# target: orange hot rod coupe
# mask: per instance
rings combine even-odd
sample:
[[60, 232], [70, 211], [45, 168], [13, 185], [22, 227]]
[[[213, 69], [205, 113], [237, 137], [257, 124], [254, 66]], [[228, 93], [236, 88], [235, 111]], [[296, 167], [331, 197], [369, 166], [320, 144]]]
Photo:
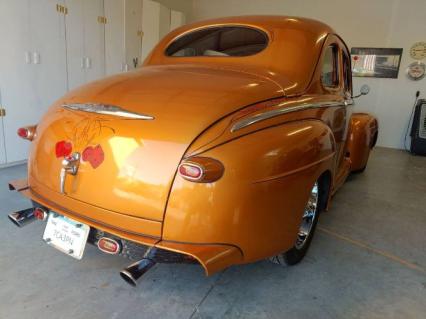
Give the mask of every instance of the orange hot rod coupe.
[[352, 113], [353, 99], [350, 54], [343, 40], [327, 25], [310, 19], [278, 16], [248, 16], [216, 19], [180, 27], [161, 40], [139, 69], [93, 82], [70, 92], [53, 105], [37, 125], [20, 128], [17, 134], [32, 142], [28, 165], [28, 179], [10, 182], [9, 188], [33, 200], [32, 208], [10, 214], [9, 218], [20, 227], [36, 219], [46, 221], [43, 241], [80, 260], [87, 242], [96, 245], [103, 252], [127, 256], [136, 261], [120, 272], [123, 279], [134, 286], [139, 277], [158, 262], [200, 263], [208, 275], [230, 266], [269, 258], [278, 264], [297, 264], [307, 252], [321, 211], [327, 208], [331, 198], [351, 172], [363, 170], [377, 138], [378, 124], [376, 118], [364, 113]]

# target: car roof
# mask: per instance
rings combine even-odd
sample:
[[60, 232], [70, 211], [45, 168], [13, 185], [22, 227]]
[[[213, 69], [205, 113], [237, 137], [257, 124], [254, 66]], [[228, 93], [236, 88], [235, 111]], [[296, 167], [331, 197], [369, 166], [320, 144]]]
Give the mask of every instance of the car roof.
[[[312, 77], [325, 40], [329, 34], [335, 34], [334, 30], [326, 24], [312, 19], [288, 16], [259, 15], [239, 16], [213, 19], [196, 22], [178, 28], [166, 35], [154, 49], [145, 61], [144, 65], [191, 64], [213, 67], [224, 67], [244, 72], [254, 73], [276, 82], [288, 96], [303, 91], [308, 87]], [[221, 26], [245, 26], [262, 30], [268, 35], [269, 43], [264, 50], [251, 56], [241, 57], [174, 57], [166, 56], [164, 52], [171, 43], [178, 38], [191, 32], [210, 27], [219, 27]]]

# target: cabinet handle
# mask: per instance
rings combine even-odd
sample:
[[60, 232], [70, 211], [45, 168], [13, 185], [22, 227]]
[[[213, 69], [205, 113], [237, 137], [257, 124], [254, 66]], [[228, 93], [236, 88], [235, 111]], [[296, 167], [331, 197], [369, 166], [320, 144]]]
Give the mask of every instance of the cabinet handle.
[[85, 57], [82, 57], [81, 60], [81, 69], [84, 69], [85, 67]]
[[85, 57], [84, 65], [86, 69], [90, 69], [91, 67], [91, 58], [89, 57]]
[[32, 63], [31, 54], [29, 51], [25, 51], [24, 55], [25, 59], [25, 63], [27, 64], [31, 64]]
[[33, 52], [33, 64], [40, 64], [40, 53], [38, 52]]

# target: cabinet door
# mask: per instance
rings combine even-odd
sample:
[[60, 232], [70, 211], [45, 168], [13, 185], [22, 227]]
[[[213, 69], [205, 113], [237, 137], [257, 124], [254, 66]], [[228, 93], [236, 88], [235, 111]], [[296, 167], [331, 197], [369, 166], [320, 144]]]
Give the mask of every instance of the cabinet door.
[[31, 82], [33, 65], [31, 64], [30, 54], [31, 48], [30, 37], [31, 27], [29, 23], [30, 19], [29, 5], [27, 0], [18, 0], [14, 1], [0, 1], [0, 19], [1, 23], [0, 34], [0, 50], [1, 54], [0, 65], [0, 90], [2, 102], [2, 106], [6, 111], [6, 116], [2, 118], [4, 135], [4, 141], [8, 163], [26, 159], [29, 143], [19, 138], [16, 133], [18, 128], [25, 125], [34, 124], [38, 121], [40, 115], [38, 109], [37, 101]]
[[125, 0], [125, 41], [126, 63], [126, 69], [130, 70], [135, 68], [141, 63], [142, 35], [141, 33], [142, 29], [142, 0]]
[[84, 36], [83, 34], [84, 42], [85, 61], [86, 75], [86, 82], [94, 81], [105, 76], [105, 24], [99, 21], [98, 18], [104, 16], [104, 9], [103, 0], [88, 0], [83, 1], [84, 25]]
[[142, 28], [143, 32], [142, 49], [142, 61], [146, 58], [151, 51], [158, 42], [160, 38], [160, 16], [161, 6], [159, 3], [149, 0], [143, 0], [142, 17]]
[[39, 0], [37, 1], [29, 1], [31, 18], [30, 20], [31, 28], [31, 50], [33, 53], [33, 59], [31, 84], [36, 95], [36, 99], [35, 104], [40, 114], [43, 114], [51, 104], [66, 93], [67, 89], [66, 56], [65, 27], [65, 15], [56, 11], [56, 5], [62, 3], [55, 0]]
[[165, 35], [169, 33], [170, 29], [171, 11], [171, 10], [163, 5], [160, 4], [160, 14], [159, 25], [160, 23], [159, 30], [159, 37], [158, 41], [160, 41]]
[[65, 3], [69, 13], [65, 16], [66, 40], [67, 62], [68, 88], [69, 90], [73, 89], [85, 83], [84, 55], [84, 23], [83, 6], [84, 0], [66, 0]]
[[173, 10], [171, 10], [170, 28], [170, 32], [171, 31], [185, 24], [185, 16], [182, 12]]
[[[5, 143], [4, 145], [5, 140], [4, 135], [4, 130], [3, 119], [4, 118], [0, 117], [0, 165], [2, 165], [6, 163], [6, 156]], [[1, 107], [1, 94], [0, 96], [0, 109]]]
[[125, 33], [124, 24], [124, 16], [125, 0], [104, 0], [105, 16], [107, 20], [105, 27], [105, 71], [106, 75], [114, 74], [123, 71], [123, 67], [125, 62], [125, 44], [124, 37]]
[[0, 19], [2, 26], [0, 33], [2, 41], [0, 65], [0, 86], [3, 106], [6, 110], [6, 115], [3, 119], [4, 137], [4, 142], [6, 150], [7, 162], [16, 162], [27, 159], [29, 143], [16, 135], [17, 128], [28, 125], [37, 124], [41, 117], [53, 101], [66, 92], [65, 53], [64, 16], [56, 11], [56, 1], [46, 0], [32, 1], [18, 0], [16, 1], [0, 1]]

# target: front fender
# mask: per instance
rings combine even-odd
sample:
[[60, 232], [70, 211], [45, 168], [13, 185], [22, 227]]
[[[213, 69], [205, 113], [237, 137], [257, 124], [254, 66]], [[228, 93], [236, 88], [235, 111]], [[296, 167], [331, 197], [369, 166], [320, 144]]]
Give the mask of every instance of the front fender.
[[365, 113], [354, 113], [351, 118], [347, 150], [349, 154], [351, 162], [351, 170], [356, 171], [363, 170], [367, 164], [370, 151], [376, 144], [378, 133], [378, 123], [376, 118], [369, 114]]
[[171, 190], [165, 216], [163, 230], [163, 240], [192, 243], [225, 244], [240, 248], [244, 256], [244, 262], [252, 261], [268, 257], [290, 248], [294, 245], [302, 214], [313, 184], [324, 171], [333, 171], [335, 148], [333, 135], [328, 126], [317, 119], [291, 122], [265, 129], [245, 135], [204, 152], [202, 156], [214, 158], [222, 162], [225, 168], [223, 176], [214, 183], [196, 183], [188, 181], [177, 175]]

